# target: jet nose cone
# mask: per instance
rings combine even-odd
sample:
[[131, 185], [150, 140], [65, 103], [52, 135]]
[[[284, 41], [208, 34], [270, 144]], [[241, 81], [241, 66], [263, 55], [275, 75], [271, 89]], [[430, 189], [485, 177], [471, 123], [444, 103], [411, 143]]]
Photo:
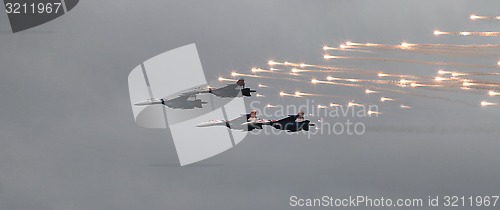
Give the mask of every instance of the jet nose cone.
[[143, 106], [152, 104], [151, 101], [149, 101], [145, 100], [147, 101], [143, 101], [133, 104], [136, 106]]

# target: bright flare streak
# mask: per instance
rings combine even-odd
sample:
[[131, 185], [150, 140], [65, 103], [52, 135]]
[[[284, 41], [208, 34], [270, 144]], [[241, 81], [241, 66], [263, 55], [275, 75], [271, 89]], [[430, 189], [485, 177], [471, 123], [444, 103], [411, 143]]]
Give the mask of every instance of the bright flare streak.
[[472, 35], [477, 36], [500, 36], [500, 32], [492, 31], [474, 32], [465, 31], [461, 32], [446, 32], [436, 31], [435, 30], [434, 35], [457, 35], [468, 36]]
[[322, 57], [324, 57], [324, 59], [338, 59], [336, 58], [340, 59], [345, 58], [349, 58], [351, 57], [341, 56], [334, 56], [326, 54]]
[[452, 72], [451, 74], [453, 77], [464, 76], [469, 75], [465, 73]]
[[500, 61], [498, 61], [497, 64], [498, 65], [500, 66]]
[[347, 106], [350, 107], [358, 106], [362, 106], [364, 105], [352, 102], [349, 102]]
[[440, 81], [449, 80], [449, 79], [441, 77], [435, 77], [434, 80], [440, 82]]
[[446, 32], [443, 32], [436, 30], [432, 33], [434, 33], [434, 35], [437, 35], [435, 36], [446, 34]]
[[370, 90], [371, 89], [366, 89], [365, 92], [367, 94], [376, 93], [380, 93], [378, 91]]
[[275, 65], [290, 66], [297, 66], [297, 67], [301, 65], [299, 64], [298, 64], [290, 62], [284, 61], [286, 62], [282, 63], [274, 61], [270, 60], [272, 61], [268, 61], [268, 65], [271, 66]]
[[379, 112], [369, 110], [367, 113], [369, 115], [377, 114], [376, 115], [382, 114], [383, 113]]
[[219, 77], [218, 80], [220, 81], [224, 81], [237, 82], [237, 80], [224, 78], [223, 77]]
[[271, 70], [266, 70], [259, 68], [252, 68], [251, 71], [255, 73], [258, 72], [268, 72]]
[[500, 20], [500, 16], [482, 16], [476, 15], [472, 14], [474, 15], [470, 15], [470, 19], [473, 20], [479, 19], [486, 20]]
[[300, 66], [300, 64], [289, 62], [285, 61], [284, 64], [286, 66]]
[[312, 65], [308, 64], [302, 63], [298, 65], [302, 68], [307, 67], [311, 67], [315, 65]]
[[345, 81], [354, 82], [359, 82], [359, 80], [355, 79], [338, 78], [335, 77], [328, 76], [326, 79], [330, 81], [333, 80]]
[[392, 74], [378, 73], [377, 76], [380, 77], [392, 77], [407, 78], [415, 78], [416, 76], [407, 75], [397, 74]]
[[360, 85], [356, 84], [350, 84], [334, 82], [328, 81], [324, 81], [313, 79], [311, 81], [312, 84], [319, 84], [317, 83], [323, 84], [327, 84], [336, 85], [352, 87], [361, 87]]
[[233, 73], [232, 71], [231, 76], [235, 77], [238, 76], [243, 76], [250, 77], [259, 78], [261, 77], [257, 75], [245, 74], [234, 72]]
[[255, 73], [260, 72], [270, 72], [273, 70], [269, 70], [258, 68], [252, 68], [251, 71]]
[[298, 97], [303, 97], [300, 95], [294, 94], [296, 95], [292, 94], [290, 94], [283, 92], [278, 93], [281, 95], [279, 96], [285, 96], [296, 97], [300, 98]]
[[395, 101], [395, 99], [385, 97], [381, 97], [380, 100], [381, 102], [390, 101]]
[[442, 75], [447, 74], [451, 74], [452, 72], [447, 71], [443, 70], [439, 70], [438, 73], [438, 74]]
[[327, 109], [328, 107], [327, 106], [319, 105], [316, 107], [319, 109]]
[[281, 64], [272, 60], [270, 60], [269, 62], [268, 60], [268, 65], [271, 66], [275, 65], [279, 64]]
[[404, 84], [413, 83], [414, 81], [403, 79], [402, 78], [399, 82], [401, 83], [399, 84]]
[[403, 109], [408, 109], [412, 108], [412, 107], [405, 105], [401, 104], [403, 105], [400, 105], [400, 108]]
[[348, 41], [348, 42], [345, 43], [345, 45], [350, 46], [360, 45], [357, 43], [356, 43]]
[[411, 83], [410, 86], [413, 87], [419, 87], [423, 86], [423, 85], [416, 83]]
[[261, 88], [267, 88], [268, 86], [262, 84], [258, 84], [258, 87]]
[[495, 103], [484, 101], [482, 101], [481, 104], [481, 106], [497, 106], [498, 104], [499, 103]]
[[256, 94], [256, 97], [266, 97], [264, 95], [260, 94]]
[[403, 42], [399, 45], [403, 48], [408, 48], [413, 46], [416, 44], [412, 44], [405, 42]]
[[304, 93], [297, 91], [296, 90], [295, 95], [300, 97], [303, 96], [312, 96], [315, 94], [305, 93]]
[[272, 108], [279, 107], [274, 105], [269, 104], [267, 105], [266, 106], [266, 107], [271, 108]]
[[332, 107], [340, 107], [341, 105], [340, 104], [330, 103], [329, 106]]
[[338, 48], [330, 47], [326, 47], [328, 46], [323, 47], [324, 52], [325, 51], [332, 50], [346, 50], [344, 49], [349, 48], [345, 45], [340, 45], [342, 46]]
[[462, 85], [465, 87], [469, 87], [470, 86], [477, 85], [475, 83], [465, 82], [464, 81]]
[[499, 96], [500, 94], [499, 92], [491, 91], [490, 92], [489, 90], [488, 95], [493, 96]]

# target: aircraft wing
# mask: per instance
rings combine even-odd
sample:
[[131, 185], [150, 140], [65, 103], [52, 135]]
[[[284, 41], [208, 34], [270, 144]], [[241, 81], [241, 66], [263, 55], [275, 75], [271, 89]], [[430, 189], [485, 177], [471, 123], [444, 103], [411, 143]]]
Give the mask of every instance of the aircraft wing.
[[295, 122], [296, 118], [297, 120], [297, 115], [289, 115], [289, 116], [276, 121], [276, 122], [285, 123], [291, 122]]
[[201, 123], [195, 126], [198, 127], [206, 127], [215, 126], [226, 125], [227, 122], [223, 120], [211, 120], [211, 121], [203, 123]]
[[240, 86], [237, 84], [229, 84], [223, 87], [218, 88], [215, 90], [219, 91], [223, 91], [225, 90], [229, 91], [234, 90], [238, 87]]
[[202, 93], [209, 93], [209, 91], [207, 90], [194, 90], [192, 91], [184, 92], [179, 95], [182, 96], [188, 96], [188, 97], [196, 95]]
[[272, 121], [268, 120], [256, 120], [258, 121], [245, 122], [240, 125], [249, 125], [254, 126], [263, 125], [267, 125]]
[[177, 97], [169, 99], [166, 99], [166, 101], [171, 102], [180, 102], [187, 101], [191, 95], [181, 95], [183, 94], [180, 95]]

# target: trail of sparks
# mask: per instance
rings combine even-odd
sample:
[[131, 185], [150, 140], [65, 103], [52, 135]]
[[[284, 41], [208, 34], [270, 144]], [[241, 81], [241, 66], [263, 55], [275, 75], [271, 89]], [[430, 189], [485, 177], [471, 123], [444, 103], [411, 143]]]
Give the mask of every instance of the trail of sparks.
[[350, 42], [346, 42], [345, 47], [346, 48], [355, 48], [364, 47], [388, 49], [398, 49], [421, 48], [433, 48], [456, 49], [471, 49], [469, 50], [478, 49], [493, 49], [500, 48], [500, 44], [495, 44], [473, 45], [462, 45], [440, 44], [432, 44], [428, 43], [424, 44], [413, 43], [403, 42], [401, 44], [397, 45], [393, 45], [374, 43], [362, 43]]
[[284, 72], [281, 70], [276, 69], [272, 68], [268, 69], [254, 68], [252, 68], [251, 71], [253, 73], [261, 73], [278, 74], [283, 74], [281, 75], [290, 74], [286, 72]]
[[458, 63], [448, 62], [437, 62], [427, 61], [415, 60], [401, 59], [391, 58], [369, 57], [358, 57], [342, 56], [324, 55], [324, 58], [328, 60], [329, 59], [341, 59], [362, 60], [376, 61], [389, 62], [400, 62], [407, 63], [424, 64], [429, 65], [450, 66], [460, 66], [465, 67], [486, 68], [493, 68], [497, 69], [499, 67], [497, 66], [490, 66], [475, 64]]
[[391, 101], [395, 101], [395, 99], [386, 97], [381, 97], [380, 100], [382, 102]]
[[451, 32], [437, 31], [432, 32], [437, 36], [442, 35], [453, 35], [470, 36], [485, 36], [487, 37], [500, 36], [500, 32], [491, 32], [493, 31], [487, 32], [472, 32], [468, 31], [456, 32]]
[[250, 74], [247, 74], [235, 72], [232, 72], [231, 75], [232, 77], [236, 77], [238, 76], [242, 77], [246, 77], [261, 78], [265, 78], [262, 76]]
[[351, 49], [344, 45], [342, 45], [338, 48], [337, 48], [325, 46], [323, 48], [324, 51], [334, 50], [335, 51], [342, 51], [355, 52], [372, 53], [373, 53], [372, 51], [364, 50], [355, 49]]
[[[497, 57], [500, 55], [497, 53], [484, 51], [486, 49], [498, 49], [500, 45], [453, 45], [431, 44], [418, 44], [403, 42], [397, 45], [384, 44], [368, 43], [359, 43], [349, 42], [340, 46], [344, 49], [368, 49], [391, 50], [398, 50], [411, 52], [418, 53], [423, 53], [427, 54], [431, 53], [436, 54], [443, 54], [451, 56], [468, 56], [491, 57]], [[480, 48], [482, 51], [478, 51]]]
[[483, 101], [479, 104], [484, 107], [489, 106], [500, 106], [500, 104], [498, 103], [489, 102], [485, 101]]
[[265, 106], [268, 108], [277, 108], [281, 106], [268, 104]]
[[366, 113], [369, 115], [378, 115], [376, 116], [383, 114], [380, 112], [370, 110]]
[[[333, 80], [340, 80], [350, 82], [368, 82], [376, 84], [392, 85], [396, 85], [402, 87], [410, 87], [417, 88], [415, 87], [425, 88], [433, 90], [441, 90], [439, 89], [433, 89], [431, 88], [458, 87], [462, 90], [472, 89], [482, 89], [486, 90], [492, 87], [498, 88], [498, 84], [486, 84], [479, 82], [471, 80], [466, 80], [466, 82], [458, 83], [459, 82], [457, 78], [430, 77], [415, 76], [409, 75], [400, 75], [379, 73], [378, 76], [381, 77], [387, 77], [416, 78], [432, 78], [436, 82], [440, 82], [438, 83], [434, 83], [418, 82], [413, 80], [401, 79], [399, 82], [382, 80], [361, 80], [346, 78], [334, 78], [330, 77], [326, 79]], [[337, 82], [330, 82], [329, 84], [335, 85], [355, 87], [369, 87], [364, 85], [349, 84]], [[391, 92], [396, 92], [404, 94], [408, 94], [399, 90], [385, 89]], [[455, 76], [462, 76], [466, 74], [454, 72], [450, 75]], [[441, 70], [437, 73], [444, 74], [449, 74], [451, 73], [443, 70]], [[456, 83], [445, 84], [441, 83], [445, 81], [453, 81]], [[311, 70], [303, 70], [303, 72], [315, 72], [317, 71]], [[313, 80], [312, 83], [322, 83], [319, 81]], [[377, 87], [372, 87], [379, 90], [385, 88]], [[293, 80], [299, 82], [307, 82], [302, 80]], [[294, 73], [302, 70], [296, 69], [295, 68]], [[284, 78], [272, 78], [275, 79], [290, 79]], [[289, 66], [291, 62], [287, 62]], [[316, 70], [321, 72], [321, 70]]]
[[380, 93], [379, 91], [369, 90], [371, 89], [366, 89], [365, 92], [365, 94], [369, 94]]
[[311, 82], [313, 84], [327, 84], [343, 86], [352, 87], [362, 87], [361, 85], [355, 84], [351, 84], [341, 83], [337, 82], [325, 81], [314, 79], [312, 79]]
[[438, 74], [443, 75], [450, 75], [453, 77], [471, 76], [500, 76], [500, 73], [496, 73], [488, 72], [489, 73], [481, 72], [462, 72], [450, 71], [440, 70], [439, 69]]
[[[381, 90], [391, 92], [433, 99], [443, 100], [470, 105], [470, 103], [437, 96], [430, 96], [422, 94], [412, 93], [406, 91], [374, 86], [364, 85], [359, 83], [372, 83], [382, 85], [394, 85], [398, 87], [402, 87], [425, 88], [431, 90], [452, 91], [456, 92], [456, 88], [468, 93], [481, 93], [477, 91], [470, 92], [470, 89], [487, 90], [487, 95], [492, 96], [500, 96], [500, 83], [473, 79], [469, 78], [471, 76], [500, 76], [500, 73], [492, 72], [462, 72], [441, 70], [437, 71], [439, 76], [420, 76], [403, 74], [383, 73], [378, 73], [373, 70], [341, 67], [320, 65], [292, 62], [287, 61], [283, 62], [269, 61], [270, 69], [252, 68], [252, 73], [272, 73], [292, 76], [295, 77], [307, 77], [301, 73], [332, 73], [339, 72], [352, 74], [369, 75], [377, 76], [383, 78], [387, 77], [400, 79], [399, 81], [391, 80], [384, 80], [335, 77], [331, 76], [326, 77], [327, 81], [314, 79], [309, 82], [313, 84], [326, 84], [350, 87], [364, 88], [364, 93], [369, 94], [380, 93]], [[331, 50], [362, 51], [356, 48], [364, 47], [382, 49], [391, 49], [408, 50], [429, 53], [458, 53], [480, 55], [482, 56], [488, 54], [472, 51], [479, 49], [500, 49], [500, 45], [455, 45], [433, 44], [414, 44], [404, 42], [398, 45], [389, 45], [369, 43], [361, 43], [347, 42], [346, 44], [336, 48], [326, 46], [322, 49], [326, 51]], [[393, 62], [401, 62], [432, 65], [441, 65], [483, 68], [500, 68], [497, 67], [475, 64], [447, 62], [438, 62], [402, 59], [390, 58], [337, 56], [325, 55], [324, 59], [342, 59], [367, 60]], [[442, 32], [438, 31], [438, 35], [453, 34], [463, 35], [492, 36], [500, 36], [500, 32]], [[245, 76], [258, 78], [284, 80], [300, 82], [308, 82], [301, 79], [295, 79], [284, 77], [270, 77], [258, 75], [243, 74], [233, 72], [231, 76]], [[292, 93], [280, 92], [279, 95], [299, 98], [306, 97], [317, 97], [321, 96], [334, 97], [330, 96], [311, 93], [298, 92]], [[482, 101], [480, 106], [499, 106], [499, 103]], [[330, 103], [329, 106], [323, 105], [318, 105], [318, 108], [325, 109], [342, 105], [335, 103]], [[396, 101], [394, 98], [381, 97], [379, 101], [383, 102]], [[291, 71], [287, 73], [284, 69], [273, 68], [276, 66], [291, 67]], [[362, 104], [358, 104], [351, 101], [346, 106], [362, 106]], [[401, 104], [400, 109], [410, 109], [413, 107]], [[265, 85], [259, 84], [259, 88], [268, 87]], [[257, 94], [257, 98], [265, 96]], [[276, 107], [269, 104], [268, 107]], [[225, 81], [236, 81], [228, 79]], [[377, 112], [372, 114], [382, 114]], [[500, 67], [500, 60], [498, 64]]]
[[401, 109], [411, 109], [412, 107], [402, 104], [400, 106]]
[[365, 105], [353, 102], [350, 102], [346, 105], [349, 107], [360, 107]]
[[486, 16], [476, 15], [472, 14], [474, 15], [470, 15], [470, 19], [473, 20], [500, 20], [500, 16]]
[[500, 92], [493, 91], [489, 91], [488, 94], [488, 95], [493, 96], [500, 96]]
[[294, 94], [290, 94], [285, 92], [280, 92], [279, 95], [282, 96], [283, 96], [295, 97], [300, 98], [304, 96]]

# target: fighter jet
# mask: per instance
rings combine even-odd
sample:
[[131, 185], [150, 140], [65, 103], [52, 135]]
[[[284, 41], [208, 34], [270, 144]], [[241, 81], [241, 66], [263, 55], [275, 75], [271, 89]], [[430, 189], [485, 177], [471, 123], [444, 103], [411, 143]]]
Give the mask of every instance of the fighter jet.
[[226, 120], [214, 120], [196, 125], [196, 127], [204, 127], [221, 126], [225, 126], [230, 129], [245, 131], [251, 131], [255, 129], [262, 129], [263, 124], [264, 125], [268, 125], [270, 121], [266, 120], [258, 119], [256, 116], [256, 111], [252, 111], [252, 112], [248, 114], [244, 114], [239, 117], [236, 118], [228, 121]]
[[273, 127], [277, 129], [283, 130], [287, 130], [289, 132], [297, 132], [302, 130], [307, 131], [309, 131], [310, 126], [314, 126], [316, 125], [312, 123], [311, 124], [309, 120], [305, 120], [304, 117], [304, 112], [300, 111], [297, 115], [289, 115], [288, 117], [278, 120], [272, 120], [272, 121], [268, 123]]
[[234, 84], [229, 84], [223, 87], [217, 88], [208, 88], [208, 90], [197, 90], [189, 92], [186, 92], [186, 94], [193, 94], [210, 93], [216, 96], [223, 98], [231, 98], [240, 97], [239, 93], [241, 92], [243, 97], [244, 96], [250, 97], [252, 93], [257, 91], [245, 87], [245, 82], [243, 78], [241, 78]]
[[189, 100], [189, 98], [193, 97], [194, 95], [185, 94], [181, 94], [180, 96], [170, 99], [163, 98], [161, 99], [151, 98], [144, 101], [139, 102], [133, 105], [140, 106], [145, 106], [149, 105], [162, 104], [170, 108], [175, 109], [188, 109], [203, 108], [203, 104], [207, 104], [207, 102], [205, 102], [200, 99]]
[[241, 130], [246, 131], [251, 131], [255, 129], [262, 129], [264, 125], [269, 125], [275, 128], [275, 129], [286, 130], [289, 132], [297, 132], [302, 130], [309, 131], [309, 126], [315, 126], [315, 124], [311, 124], [309, 120], [304, 120], [304, 112], [300, 112], [296, 115], [289, 115], [288, 117], [278, 120], [266, 120], [255, 118], [257, 112], [253, 111], [249, 114], [243, 115], [240, 117], [229, 121], [223, 120], [214, 120], [204, 123], [198, 124], [197, 127], [225, 126], [231, 129]]

